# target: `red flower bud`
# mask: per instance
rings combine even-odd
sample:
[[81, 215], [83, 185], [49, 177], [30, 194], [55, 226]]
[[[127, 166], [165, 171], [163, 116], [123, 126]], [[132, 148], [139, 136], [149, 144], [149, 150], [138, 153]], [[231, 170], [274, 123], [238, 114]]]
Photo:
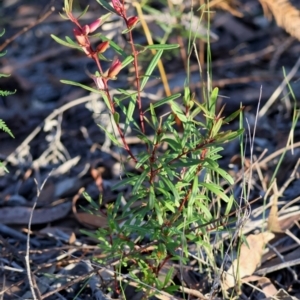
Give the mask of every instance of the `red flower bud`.
[[130, 16], [127, 20], [127, 24], [129, 30], [130, 29], [134, 27], [139, 21], [139, 18], [136, 16], [132, 16], [131, 18]]
[[99, 53], [104, 53], [107, 49], [109, 46], [109, 42], [107, 41], [105, 41], [101, 43], [97, 46], [96, 51]]
[[76, 28], [72, 30], [74, 31], [73, 32], [74, 34], [76, 39], [80, 46], [85, 46], [86, 44], [86, 38], [85, 36], [80, 29]]
[[95, 21], [88, 25], [89, 27], [89, 32], [91, 33], [98, 29], [101, 23], [101, 19], [99, 18], [100, 19], [96, 19]]
[[122, 3], [121, 4], [120, 0], [112, 0], [112, 5], [118, 15], [123, 16], [124, 16], [124, 7]]
[[119, 73], [122, 68], [122, 64], [120, 60], [118, 59], [115, 61], [114, 61], [108, 71], [108, 78], [115, 78], [118, 73]]

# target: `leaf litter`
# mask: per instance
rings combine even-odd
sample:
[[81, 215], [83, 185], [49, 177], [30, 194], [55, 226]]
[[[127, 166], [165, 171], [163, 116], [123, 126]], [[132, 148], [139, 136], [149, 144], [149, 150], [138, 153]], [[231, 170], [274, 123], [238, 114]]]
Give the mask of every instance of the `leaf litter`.
[[[104, 214], [88, 215], [93, 209], [79, 193], [83, 186], [93, 199], [98, 199], [100, 190], [102, 208], [116, 200], [116, 196], [110, 189], [118, 177], [118, 169], [123, 165], [127, 168], [132, 168], [107, 141], [97, 126], [108, 115], [97, 98], [71, 87], [62, 87], [57, 80], [63, 77], [84, 83], [86, 76], [78, 66], [88, 64], [86, 60], [77, 56], [70, 50], [60, 49], [54, 52], [45, 41], [45, 36], [58, 30], [64, 33], [69, 31], [68, 25], [61, 23], [59, 29], [54, 25], [58, 18], [53, 15], [32, 34], [21, 37], [17, 45], [9, 49], [7, 65], [0, 66], [0, 72], [10, 69], [11, 79], [19, 92], [0, 105], [0, 116], [9, 126], [18, 140], [11, 140], [1, 133], [0, 153], [4, 155], [10, 173], [0, 177], [0, 208], [1, 294], [5, 299], [30, 298], [25, 268], [23, 261], [26, 251], [27, 226], [36, 192], [35, 178], [41, 183], [50, 171], [54, 170], [33, 214], [30, 242], [31, 268], [43, 299], [72, 299], [80, 290], [82, 299], [108, 299], [111, 282], [115, 275], [112, 262], [110, 266], [103, 266], [94, 262], [94, 258], [105, 259], [93, 238], [82, 234], [81, 228], [106, 227], [107, 221]], [[251, 214], [241, 232], [247, 236], [240, 249], [232, 249], [230, 255], [235, 258], [224, 272], [218, 284], [225, 285], [228, 291], [241, 285], [240, 295], [242, 299], [299, 299], [299, 222], [300, 216], [299, 191], [297, 183], [299, 176], [299, 125], [295, 129], [295, 142], [289, 149], [271, 192], [267, 191], [267, 186], [280, 156], [284, 150], [291, 125], [291, 101], [283, 88], [282, 99], [271, 106], [257, 125], [257, 137], [254, 141], [255, 157], [250, 199], [256, 199], [259, 195], [265, 197], [266, 201], [260, 200], [253, 203]], [[262, 103], [266, 103], [283, 79], [279, 65], [291, 68], [299, 53], [299, 45], [290, 41], [288, 49], [281, 42], [289, 38], [274, 24], [271, 32], [265, 22], [257, 0], [250, 0], [239, 9], [227, 7], [230, 12], [217, 11], [217, 18], [212, 20], [211, 35], [215, 40], [212, 45], [214, 86], [218, 86], [225, 97], [218, 100], [218, 106], [226, 105], [224, 115], [240, 107], [240, 101], [247, 106], [247, 118], [252, 129], [260, 85], [263, 84]], [[181, 299], [184, 293], [191, 299], [210, 299], [213, 283], [205, 256], [200, 264], [199, 251], [194, 245], [189, 245], [190, 260], [186, 266], [172, 264], [176, 270], [172, 280], [180, 283], [182, 293], [175, 296], [162, 292], [156, 299]], [[32, 20], [32, 15], [39, 13], [39, 5], [32, 4], [27, 7], [32, 14], [26, 14], [26, 5], [16, 10], [20, 3], [16, 0], [16, 7], [7, 5], [3, 8], [7, 14], [16, 16], [14, 24], [6, 24], [8, 35]], [[180, 58], [168, 67], [170, 85], [174, 93], [184, 84], [185, 70], [180, 71]], [[234, 193], [237, 199], [241, 196], [241, 186], [237, 180], [245, 175], [238, 160], [233, 162], [228, 170], [235, 179]], [[144, 294], [135, 292], [136, 282], [124, 274], [118, 274], [120, 280], [125, 281], [134, 288], [124, 291], [128, 299], [140, 299]], [[224, 151], [221, 163], [227, 167], [232, 158], [239, 153], [234, 141]], [[150, 99], [156, 99], [162, 87], [160, 81], [154, 78], [145, 91]], [[201, 88], [198, 78], [197, 64], [192, 65], [191, 89]], [[240, 16], [241, 10], [244, 14], [253, 9], [253, 16], [248, 20], [233, 17], [231, 13]], [[230, 235], [223, 234], [220, 241], [230, 248]], [[154, 20], [150, 20], [150, 25], [159, 36], [159, 29]], [[299, 97], [299, 85], [292, 83], [295, 94]], [[136, 152], [144, 148], [129, 135], [136, 145]], [[262, 158], [258, 159], [265, 148], [269, 150]], [[117, 31], [110, 28], [112, 38]], [[276, 72], [269, 74], [270, 65]], [[33, 51], [41, 54], [32, 58]], [[102, 125], [106, 128], [110, 127], [109, 122]], [[297, 71], [294, 79], [300, 77]], [[149, 244], [146, 249], [152, 250]]]

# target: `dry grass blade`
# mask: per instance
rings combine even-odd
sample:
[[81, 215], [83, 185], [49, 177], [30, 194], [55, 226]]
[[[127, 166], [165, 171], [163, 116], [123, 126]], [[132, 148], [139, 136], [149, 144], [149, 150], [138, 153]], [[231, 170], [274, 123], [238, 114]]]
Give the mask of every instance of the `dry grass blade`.
[[293, 6], [289, 1], [285, 0], [259, 0], [263, 8], [265, 14], [269, 19], [271, 14], [273, 15], [276, 21], [277, 25], [283, 28], [292, 36], [300, 40], [300, 10]]
[[278, 197], [280, 196], [278, 190], [276, 181], [273, 187], [274, 191], [274, 195], [270, 198], [272, 198], [272, 203], [270, 213], [268, 219], [268, 230], [272, 231], [270, 232], [280, 233], [284, 231], [281, 229], [278, 217]]

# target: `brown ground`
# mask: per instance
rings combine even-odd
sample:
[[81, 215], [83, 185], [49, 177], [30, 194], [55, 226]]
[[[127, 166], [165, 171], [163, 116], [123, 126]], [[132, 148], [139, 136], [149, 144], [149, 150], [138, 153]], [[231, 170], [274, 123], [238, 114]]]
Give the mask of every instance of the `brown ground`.
[[[87, 73], [94, 73], [94, 66], [83, 54], [57, 44], [51, 39], [50, 33], [60, 37], [72, 36], [72, 25], [58, 16], [63, 1], [37, 1], [5, 0], [0, 3], [0, 28], [6, 28], [5, 36], [0, 39], [0, 50], [2, 43], [49, 11], [52, 5], [57, 10], [39, 24], [23, 33], [6, 46], [7, 55], [0, 58], [0, 73], [9, 73], [12, 77], [0, 79], [0, 90], [18, 90], [14, 95], [0, 99], [0, 118], [6, 122], [16, 137], [12, 140], [6, 133], [0, 132], [0, 160], [5, 161], [10, 173], [0, 176], [0, 295], [4, 299], [26, 299], [30, 298], [24, 258], [27, 248], [26, 243], [29, 217], [37, 194], [37, 187], [45, 183], [40, 193], [32, 223], [32, 233], [30, 238], [31, 270], [42, 299], [72, 299], [79, 293], [79, 299], [105, 299], [111, 275], [102, 273], [101, 295], [96, 285], [101, 283], [98, 275], [93, 276], [87, 287], [80, 292], [88, 273], [100, 269], [98, 265], [91, 264], [91, 256], [99, 256], [100, 251], [93, 240], [80, 233], [81, 228], [97, 228], [105, 225], [107, 220], [88, 215], [80, 209], [80, 204], [87, 205], [80, 195], [80, 189], [84, 187], [93, 199], [98, 199], [100, 186], [104, 186], [103, 197], [106, 204], [116, 198], [109, 188], [118, 181], [120, 164], [118, 151], [105, 143], [105, 137], [96, 124], [108, 125], [107, 112], [101, 102], [84, 90], [60, 83], [60, 79], [68, 79], [89, 85], [93, 84]], [[229, 12], [222, 9], [214, 9], [211, 25], [211, 41], [213, 85], [220, 88], [219, 109], [225, 104], [224, 116], [239, 108], [241, 103], [245, 106], [246, 125], [253, 131], [258, 104], [262, 108], [257, 125], [254, 146], [254, 160], [264, 153], [263, 157], [256, 165], [253, 177], [250, 201], [264, 195], [290, 132], [295, 105], [299, 108], [300, 84], [299, 58], [300, 48], [299, 41], [265, 18], [258, 0], [239, 1], [238, 6]], [[280, 226], [280, 231], [272, 241], [269, 252], [265, 253], [260, 266], [256, 269], [255, 278], [245, 279], [260, 290], [244, 284], [239, 299], [265, 299], [271, 295], [277, 295], [277, 299], [292, 299], [283, 297], [285, 293], [300, 299], [299, 264], [300, 249], [299, 212], [299, 185], [300, 130], [297, 122], [294, 133], [294, 150], [287, 152], [277, 176], [279, 220], [268, 217], [273, 226]], [[186, 296], [190, 295], [188, 299], [199, 299], [211, 290], [211, 282], [192, 264], [190, 270], [185, 271]], [[170, 87], [174, 93], [180, 91], [185, 78], [184, 63], [186, 53], [164, 57]], [[226, 146], [220, 164], [237, 179], [240, 175], [239, 142], [233, 142]], [[263, 227], [262, 212], [263, 199], [252, 205], [252, 214], [244, 230], [245, 234]], [[158, 95], [164, 96], [164, 89], [157, 75], [149, 81], [145, 103], [156, 100]], [[195, 55], [192, 59], [192, 88], [201, 102], [201, 83]], [[119, 35], [120, 25], [115, 18], [104, 29], [121, 45], [125, 45], [125, 39]], [[90, 0], [91, 9], [84, 19], [86, 23], [100, 16], [103, 12], [98, 3]], [[131, 84], [130, 74], [122, 73], [117, 81], [112, 83], [112, 88], [126, 88]], [[167, 42], [185, 44], [186, 40], [178, 29], [174, 30]], [[154, 37], [160, 37], [163, 33], [150, 15], [148, 21]], [[140, 299], [141, 295], [127, 288], [127, 299]], [[138, 28], [136, 34], [137, 44], [147, 43]], [[284, 73], [292, 75], [289, 81], [290, 88], [285, 84], [278, 90], [284, 80]], [[137, 151], [141, 148], [132, 134], [130, 141]], [[240, 186], [236, 184], [234, 192], [238, 199], [240, 193]], [[60, 278], [46, 275], [64, 274]], [[203, 53], [205, 48], [200, 48], [200, 60]], [[236, 128], [238, 123], [232, 123], [229, 127]], [[68, 277], [78, 282], [68, 283]], [[245, 157], [250, 158], [249, 146]], [[160, 10], [164, 10], [164, 5], [158, 5]], [[177, 294], [176, 300], [185, 296]], [[244, 15], [237, 18], [233, 13]], [[270, 215], [274, 214], [275, 202]], [[272, 194], [276, 194], [276, 189], [272, 189]], [[253, 251], [259, 251], [253, 245]]]

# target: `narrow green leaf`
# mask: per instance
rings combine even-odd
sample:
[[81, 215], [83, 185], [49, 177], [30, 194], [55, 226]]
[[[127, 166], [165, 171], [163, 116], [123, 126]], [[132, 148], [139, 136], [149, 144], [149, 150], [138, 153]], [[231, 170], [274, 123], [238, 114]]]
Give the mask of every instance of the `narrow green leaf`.
[[167, 174], [168, 178], [172, 181], [174, 180], [174, 175], [175, 175], [174, 173], [168, 166], [164, 166], [164, 170]]
[[5, 28], [3, 28], [1, 34], [0, 32], [0, 37], [2, 37], [5, 33]]
[[184, 106], [187, 106], [190, 101], [190, 98], [191, 92], [189, 87], [185, 86], [184, 88], [184, 92], [183, 101]]
[[125, 58], [126, 59], [122, 61], [122, 66], [124, 67], [128, 65], [132, 62], [133, 62], [134, 58], [133, 56], [129, 56]]
[[138, 169], [150, 158], [151, 154], [144, 152], [146, 153], [141, 153], [143, 154], [139, 156], [138, 162], [135, 167], [137, 169]]
[[170, 192], [174, 195], [175, 199], [175, 201], [178, 201], [180, 197], [175, 185], [167, 178], [163, 176], [160, 177], [160, 178], [168, 187]]
[[[103, 41], [109, 41], [110, 47], [114, 49], [117, 53], [123, 57], [124, 58], [129, 60], [127, 61], [125, 62], [128, 64], [130, 60], [129, 59], [130, 56], [128, 57], [127, 53], [119, 46], [113, 41], [106, 37], [101, 34], [100, 35]], [[126, 66], [124, 64], [124, 61], [122, 61], [122, 66]], [[133, 58], [132, 59], [133, 61]]]
[[233, 185], [234, 184], [234, 180], [230, 175], [229, 173], [228, 173], [224, 170], [220, 168], [216, 169], [215, 172], [216, 172], [222, 177], [226, 180], [227, 180], [229, 184]]
[[198, 184], [206, 188], [213, 193], [218, 196], [223, 200], [226, 202], [228, 202], [230, 201], [229, 197], [225, 194], [224, 190], [219, 186], [213, 183], [198, 182], [200, 183]]
[[188, 120], [186, 116], [185, 115], [182, 110], [177, 103], [173, 102], [171, 102], [172, 111], [174, 112], [179, 119], [181, 121], [185, 124], [186, 124]]
[[99, 124], [96, 124], [104, 131], [105, 131], [106, 134], [109, 138], [115, 145], [119, 147], [123, 147], [123, 145], [118, 141], [114, 135], [109, 132], [108, 132], [106, 128]]
[[69, 20], [69, 18], [61, 13], [59, 12], [60, 17], [65, 20]]
[[64, 0], [64, 7], [66, 12], [69, 12], [70, 11], [69, 2], [68, 0]]
[[212, 92], [210, 96], [209, 102], [210, 108], [210, 112], [213, 114], [215, 114], [216, 104], [216, 102], [218, 98], [219, 89], [216, 87], [215, 87]]
[[224, 120], [220, 119], [218, 120], [216, 121], [218, 122], [214, 122], [213, 127], [212, 125], [210, 137], [215, 137], [220, 130], [223, 123], [223, 121]]
[[159, 203], [155, 202], [154, 206], [156, 214], [157, 220], [160, 226], [161, 225], [162, 225], [164, 221], [163, 218], [161, 209], [158, 204]]
[[157, 129], [159, 124], [155, 111], [152, 104], [150, 102], [150, 111], [152, 122], [154, 128]]
[[132, 193], [134, 195], [138, 192], [142, 184], [145, 180], [146, 176], [147, 177], [149, 170], [149, 168], [146, 168], [138, 178], [133, 188]]
[[173, 205], [175, 204], [168, 201], [164, 201], [164, 205], [167, 209], [173, 213], [177, 212], [176, 211], [176, 207]]
[[209, 110], [207, 110], [206, 105], [205, 103], [200, 103], [195, 100], [194, 101], [194, 102], [199, 108], [200, 109], [199, 112], [201, 111], [205, 112], [204, 113], [207, 117], [211, 117], [211, 114]]
[[144, 237], [144, 236], [149, 235], [149, 234], [151, 231], [149, 233], [149, 228], [146, 228], [142, 226], [131, 225], [129, 224], [125, 227], [131, 230], [133, 232], [135, 232]]
[[181, 143], [179, 143], [173, 139], [166, 137], [167, 138], [163, 138], [161, 141], [161, 142], [165, 142], [173, 149], [177, 151], [180, 151], [181, 149]]
[[[182, 95], [179, 93], [172, 95], [164, 98], [158, 101], [153, 104], [153, 108], [155, 108], [159, 107], [164, 104], [168, 103], [180, 97]], [[149, 107], [145, 112], [149, 111], [150, 109]]]
[[199, 192], [198, 183], [198, 177], [196, 174], [194, 179], [191, 194], [192, 192], [192, 198], [196, 198], [196, 196], [197, 196]]
[[107, 1], [103, 0], [96, 0], [97, 2], [107, 10], [115, 14], [118, 14], [115, 10]]
[[154, 207], [154, 205], [156, 200], [154, 188], [151, 184], [149, 191], [149, 199], [148, 206], [150, 210], [151, 208], [151, 211]]
[[236, 138], [244, 132], [244, 129], [239, 129], [239, 130], [231, 132], [232, 131], [228, 131], [224, 133], [220, 134], [219, 135], [215, 137], [217, 143], [224, 143], [232, 140]]
[[199, 207], [200, 208], [202, 213], [205, 215], [206, 219], [205, 221], [207, 222], [211, 220], [212, 219], [212, 215], [208, 208], [209, 208], [209, 206], [208, 202], [205, 202], [205, 198], [207, 197], [203, 196], [205, 197], [197, 197], [197, 201], [198, 200], [196, 203]]
[[147, 138], [147, 136], [141, 134], [136, 136], [142, 141], [140, 142], [143, 142], [150, 147], [152, 145], [152, 141]]
[[83, 11], [77, 18], [77, 20], [78, 20], [85, 15], [89, 8], [89, 5], [87, 5], [85, 9]]
[[135, 176], [131, 176], [124, 179], [123, 179], [112, 187], [112, 189], [113, 191], [118, 189], [122, 187], [124, 187], [129, 184], [133, 186], [136, 181], [138, 177], [136, 174]]
[[160, 51], [161, 50], [168, 50], [175, 49], [179, 48], [179, 44], [152, 44], [154, 45], [149, 45], [144, 48], [158, 50]]
[[210, 155], [210, 157], [206, 157], [204, 160], [205, 163], [208, 163], [204, 165], [207, 166], [207, 164], [209, 164], [211, 168], [211, 169], [215, 169], [219, 167], [219, 164], [211, 158], [211, 153], [209, 153]]
[[119, 124], [120, 116], [118, 112], [115, 112], [113, 115], [114, 120], [116, 124]]
[[76, 49], [81, 49], [80, 46], [72, 44], [69, 43], [59, 38], [52, 34], [50, 36], [58, 43], [64, 46]]
[[121, 34], [125, 34], [133, 30], [135, 26], [132, 27], [128, 29], [128, 28], [122, 31]]
[[238, 116], [239, 116], [242, 111], [243, 111], [245, 107], [244, 106], [242, 107], [223, 120], [223, 124], [227, 124], [231, 122], [233, 120]]
[[234, 202], [234, 196], [232, 195], [230, 195], [229, 200], [226, 207], [225, 214], [226, 215], [228, 215], [230, 212]]
[[80, 46], [69, 37], [67, 35], [65, 38], [67, 42], [71, 45], [75, 45], [73, 46], [79, 49], [82, 50]]
[[143, 90], [152, 73], [158, 62], [160, 58], [163, 53], [163, 50], [159, 50], [154, 56], [151, 61], [145, 73], [145, 76], [142, 81], [140, 87], [141, 91]]
[[127, 107], [126, 114], [125, 112], [126, 117], [124, 130], [125, 134], [127, 130], [131, 123], [132, 122], [134, 121], [133, 115], [136, 105], [136, 95], [132, 97], [130, 97], [129, 103]]
[[190, 158], [186, 159], [180, 159], [180, 160], [176, 162], [171, 165], [174, 169], [175, 166], [175, 168], [182, 167], [187, 167], [196, 166], [200, 164], [201, 164], [201, 160], [199, 159], [193, 159]]
[[101, 94], [102, 94], [103, 96], [104, 92], [90, 87], [82, 84], [80, 83], [75, 82], [67, 80], [60, 80], [60, 82], [71, 85], [80, 87], [94, 93]]

